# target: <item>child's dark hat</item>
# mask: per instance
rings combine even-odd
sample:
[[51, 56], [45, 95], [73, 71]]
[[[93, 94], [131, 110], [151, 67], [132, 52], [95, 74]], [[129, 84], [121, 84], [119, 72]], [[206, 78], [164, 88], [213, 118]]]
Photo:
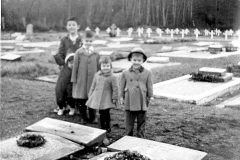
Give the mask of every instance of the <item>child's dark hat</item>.
[[133, 48], [131, 52], [130, 52], [128, 56], [128, 60], [131, 61], [132, 54], [134, 53], [138, 53], [143, 55], [143, 61], [145, 62], [147, 59], [146, 53], [142, 48], [138, 47], [134, 48]]

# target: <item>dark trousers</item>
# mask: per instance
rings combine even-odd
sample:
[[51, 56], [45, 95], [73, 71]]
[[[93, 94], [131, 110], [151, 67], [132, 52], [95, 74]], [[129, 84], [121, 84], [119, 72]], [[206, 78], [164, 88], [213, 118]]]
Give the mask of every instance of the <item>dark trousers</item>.
[[68, 105], [72, 108], [75, 108], [75, 102], [74, 98], [70, 97], [67, 97], [67, 94], [63, 94], [63, 96], [61, 97], [58, 96], [56, 99], [57, 99], [57, 104], [59, 107], [59, 109], [62, 109]]
[[[86, 103], [88, 99], [75, 99], [76, 103], [76, 106], [80, 113], [80, 118], [81, 118], [87, 121], [93, 122], [95, 120], [96, 112], [95, 110], [86, 106]], [[89, 117], [88, 119], [87, 112], [87, 108], [88, 110]]]
[[134, 127], [135, 119], [137, 119], [137, 137], [144, 138], [145, 138], [145, 131], [146, 119], [147, 119], [146, 115], [146, 111], [132, 111], [126, 110], [126, 135], [133, 136], [133, 131]]
[[100, 125], [101, 129], [104, 129], [109, 130], [110, 128], [110, 109], [105, 109], [103, 110], [99, 110], [100, 118], [99, 117], [100, 121]]

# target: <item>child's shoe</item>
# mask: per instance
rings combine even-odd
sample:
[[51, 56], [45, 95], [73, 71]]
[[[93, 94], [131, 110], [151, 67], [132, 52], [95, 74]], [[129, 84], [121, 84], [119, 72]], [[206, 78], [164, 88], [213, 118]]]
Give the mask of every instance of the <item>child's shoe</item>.
[[60, 110], [56, 113], [59, 115], [63, 115], [63, 114], [65, 110], [65, 108], [61, 109], [58, 109]]
[[75, 114], [75, 108], [70, 108], [69, 116], [70, 114], [71, 116]]
[[54, 110], [53, 112], [55, 113], [58, 113], [59, 109], [59, 107], [55, 109]]

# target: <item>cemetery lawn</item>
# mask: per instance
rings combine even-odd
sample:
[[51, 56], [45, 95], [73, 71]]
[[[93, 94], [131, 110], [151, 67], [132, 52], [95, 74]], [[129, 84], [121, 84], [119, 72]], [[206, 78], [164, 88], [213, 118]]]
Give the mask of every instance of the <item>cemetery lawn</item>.
[[[146, 138], [152, 140], [180, 146], [206, 152], [209, 154], [202, 160], [238, 160], [240, 156], [240, 110], [229, 108], [220, 108], [214, 107], [222, 101], [240, 93], [240, 90], [226, 95], [213, 102], [203, 106], [199, 106], [165, 99], [155, 99], [153, 103], [149, 108], [148, 115], [148, 120], [146, 128]], [[56, 48], [51, 48], [44, 54], [24, 57], [23, 61], [19, 62], [4, 62], [1, 66], [1, 98], [0, 127], [1, 125], [0, 136], [1, 140], [6, 139], [21, 134], [26, 127], [46, 117], [78, 123], [78, 115], [70, 116], [66, 114], [63, 116], [59, 116], [52, 112], [56, 107], [55, 100], [55, 84], [46, 82], [34, 81], [37, 76], [58, 73], [58, 69], [49, 53]], [[170, 62], [180, 62], [182, 65], [159, 68], [152, 71], [154, 76], [154, 83], [163, 81], [178, 77], [196, 71], [201, 67], [211, 67], [226, 68], [228, 64], [238, 64], [240, 56], [236, 55], [227, 57], [210, 60], [179, 58], [170, 58]], [[111, 110], [111, 117], [112, 131], [109, 138], [115, 141], [124, 136], [124, 111], [119, 108]], [[158, 51], [164, 45], [142, 45], [142, 47], [148, 51], [148, 55], [151, 55]], [[178, 43], [174, 46], [180, 46], [187, 45], [190, 43]], [[87, 124], [88, 126], [97, 127], [97, 124]]]

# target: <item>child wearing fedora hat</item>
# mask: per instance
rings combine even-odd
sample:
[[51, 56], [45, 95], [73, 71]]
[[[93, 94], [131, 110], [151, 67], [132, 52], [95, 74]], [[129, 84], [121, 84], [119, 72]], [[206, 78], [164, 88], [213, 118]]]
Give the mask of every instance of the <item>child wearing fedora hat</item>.
[[[80, 114], [80, 122], [81, 124], [85, 124], [88, 122], [92, 123], [95, 119], [95, 109], [87, 108], [86, 103], [88, 99], [88, 94], [93, 80], [94, 74], [98, 72], [100, 68], [99, 66], [99, 62], [100, 56], [97, 52], [94, 51], [92, 44], [93, 39], [93, 35], [88, 32], [86, 32], [85, 37], [83, 41], [83, 46], [75, 52], [75, 55], [73, 67], [71, 81], [73, 84], [73, 88], [72, 95], [76, 102], [76, 106], [79, 110]], [[88, 109], [89, 117], [89, 119], [87, 115], [87, 109]]]
[[128, 59], [132, 64], [130, 68], [123, 71], [120, 85], [120, 104], [125, 106], [125, 113], [126, 119], [125, 123], [126, 127], [125, 129], [126, 131], [126, 135], [133, 136], [133, 132], [135, 119], [137, 119], [137, 136], [143, 138], [145, 137], [145, 126], [147, 118], [146, 114], [148, 107], [149, 103], [153, 100], [153, 84], [152, 79], [151, 72], [143, 67], [142, 65], [147, 59], [146, 53], [145, 52], [142, 48], [138, 47], [132, 50], [128, 56]]

